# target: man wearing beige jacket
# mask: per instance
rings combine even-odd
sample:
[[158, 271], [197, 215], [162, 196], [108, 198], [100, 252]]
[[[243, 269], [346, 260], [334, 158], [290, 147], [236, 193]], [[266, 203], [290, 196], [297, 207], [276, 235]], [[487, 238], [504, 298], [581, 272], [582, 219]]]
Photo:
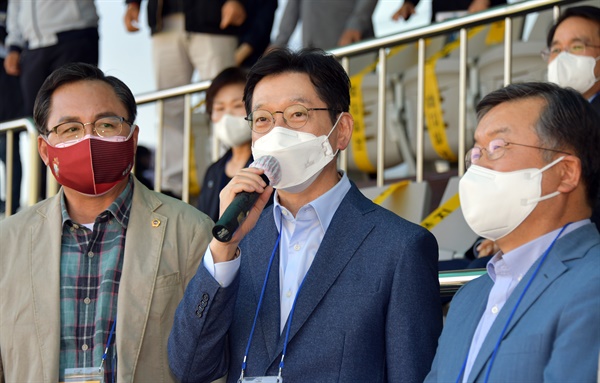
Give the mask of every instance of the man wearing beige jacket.
[[0, 382], [61, 382], [80, 373], [90, 380], [109, 382], [173, 382], [174, 378], [169, 371], [166, 346], [175, 311], [187, 284], [197, 269], [211, 236], [212, 221], [190, 205], [147, 189], [130, 172], [133, 165], [139, 129], [135, 124], [136, 106], [133, 95], [124, 83], [91, 65], [79, 63], [61, 67], [48, 77], [38, 95], [34, 111], [34, 119], [39, 131], [38, 148], [40, 156], [62, 186], [58, 194], [0, 222]]

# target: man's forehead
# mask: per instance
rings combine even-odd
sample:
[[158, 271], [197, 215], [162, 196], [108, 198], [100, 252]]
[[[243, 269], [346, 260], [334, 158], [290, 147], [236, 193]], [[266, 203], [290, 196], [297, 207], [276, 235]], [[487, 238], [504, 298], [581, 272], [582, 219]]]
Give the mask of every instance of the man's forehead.
[[515, 137], [535, 133], [535, 126], [539, 119], [542, 108], [545, 104], [545, 100], [538, 98], [524, 98], [500, 103], [492, 108], [483, 116], [479, 122], [475, 132], [475, 137], [476, 141], [485, 140], [500, 136], [510, 136]]
[[319, 101], [318, 95], [312, 83], [308, 74], [300, 72], [285, 72], [278, 74], [265, 76], [257, 83], [253, 92], [252, 107], [253, 110], [263, 108], [266, 106], [270, 106], [274, 103], [283, 105], [300, 104], [307, 106], [311, 106]]
[[[552, 44], [569, 43], [577, 40], [584, 42], [600, 40], [600, 23], [580, 16], [572, 16], [565, 19], [558, 25], [554, 34]], [[563, 40], [569, 40], [567, 41], [561, 41]]]

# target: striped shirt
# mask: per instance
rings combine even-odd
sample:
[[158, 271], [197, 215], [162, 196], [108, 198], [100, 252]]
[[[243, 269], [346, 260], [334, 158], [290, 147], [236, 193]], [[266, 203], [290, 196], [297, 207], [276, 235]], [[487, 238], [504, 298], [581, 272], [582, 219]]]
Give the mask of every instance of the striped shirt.
[[[118, 288], [122, 270], [126, 231], [132, 202], [133, 186], [133, 179], [130, 175], [126, 188], [108, 208], [96, 217], [91, 230], [82, 224], [73, 221], [68, 214], [63, 194], [61, 198], [62, 224], [60, 275], [60, 313], [61, 323], [59, 379], [64, 382], [64, 373], [66, 368], [99, 367], [113, 323], [116, 317]], [[116, 371], [116, 361], [115, 334], [113, 334], [105, 364], [105, 382], [112, 382], [112, 373]]]

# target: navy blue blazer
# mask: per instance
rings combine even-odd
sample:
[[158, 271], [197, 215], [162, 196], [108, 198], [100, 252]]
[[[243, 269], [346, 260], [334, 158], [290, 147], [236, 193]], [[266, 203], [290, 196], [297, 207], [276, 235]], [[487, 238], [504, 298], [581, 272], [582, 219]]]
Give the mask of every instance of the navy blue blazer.
[[[422, 382], [431, 366], [442, 324], [437, 268], [438, 250], [435, 238], [426, 230], [371, 202], [353, 184], [334, 216], [298, 295], [283, 371], [284, 382]], [[256, 226], [240, 244], [242, 252], [240, 272], [231, 286], [222, 289], [202, 265], [190, 283], [178, 308], [169, 343], [170, 366], [175, 375], [184, 382], [208, 382], [229, 372], [228, 382], [236, 382], [240, 375], [242, 361], [268, 264], [278, 234], [271, 207], [263, 212]], [[279, 256], [272, 266], [262, 306], [248, 356], [246, 376], [277, 375], [284, 339], [280, 332]]]
[[[595, 382], [597, 378], [600, 347], [600, 235], [592, 223], [565, 235], [556, 242], [519, 306], [503, 338], [491, 370], [489, 382]], [[425, 382], [455, 382], [462, 367], [480, 319], [486, 306], [489, 293], [493, 285], [491, 278], [486, 274], [462, 287], [453, 299], [431, 371]], [[494, 347], [518, 298], [539, 262], [539, 259], [521, 280], [499, 313], [482, 345], [467, 382], [483, 382], [485, 377]]]

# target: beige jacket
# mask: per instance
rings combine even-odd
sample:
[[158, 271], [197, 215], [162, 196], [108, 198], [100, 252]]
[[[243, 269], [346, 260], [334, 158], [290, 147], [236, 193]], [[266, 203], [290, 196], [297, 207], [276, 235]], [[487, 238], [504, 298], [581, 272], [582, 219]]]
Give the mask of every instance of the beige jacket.
[[[206, 215], [189, 205], [149, 190], [136, 180], [127, 234], [123, 267], [118, 298], [116, 336], [118, 363], [118, 382], [174, 382], [168, 365], [167, 344], [176, 308], [190, 279], [194, 276], [211, 237], [212, 222]], [[0, 382], [57, 382], [59, 375], [60, 324], [59, 303], [61, 232], [60, 194], [59, 194], [0, 222]]]

